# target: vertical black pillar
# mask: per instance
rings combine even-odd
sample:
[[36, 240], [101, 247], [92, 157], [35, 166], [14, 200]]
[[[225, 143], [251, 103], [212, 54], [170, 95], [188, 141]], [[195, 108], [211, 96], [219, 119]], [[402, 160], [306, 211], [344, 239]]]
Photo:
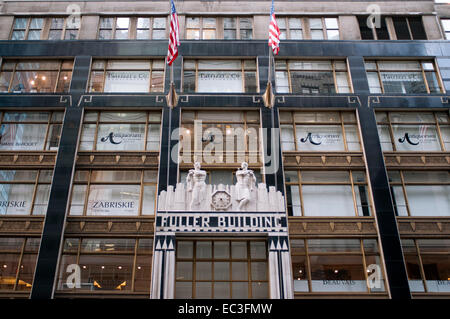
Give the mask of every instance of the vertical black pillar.
[[360, 103], [358, 107], [358, 114], [364, 151], [375, 208], [378, 230], [382, 251], [384, 257], [387, 280], [389, 285], [390, 295], [392, 299], [410, 299], [411, 297], [398, 227], [391, 195], [387, 173], [378, 133], [374, 110], [370, 108], [368, 103], [369, 95], [369, 88], [364, 66], [364, 61], [363, 57], [349, 57], [348, 60], [355, 93], [359, 93]]
[[167, 185], [176, 185], [178, 177], [178, 149], [179, 135], [173, 134], [171, 133], [179, 127], [181, 111], [180, 107], [171, 108], [169, 107], [164, 107], [163, 111], [162, 126], [159, 169], [158, 186], [158, 195], [162, 191], [167, 189]]
[[77, 106], [78, 101], [85, 89], [89, 73], [91, 58], [87, 56], [75, 57], [74, 67], [70, 91], [72, 98], [72, 102], [66, 110], [60, 140], [49, 199], [39, 251], [30, 298], [33, 299], [49, 299], [53, 297], [60, 252], [62, 247], [68, 202], [74, 170], [78, 141], [83, 113], [83, 109]]

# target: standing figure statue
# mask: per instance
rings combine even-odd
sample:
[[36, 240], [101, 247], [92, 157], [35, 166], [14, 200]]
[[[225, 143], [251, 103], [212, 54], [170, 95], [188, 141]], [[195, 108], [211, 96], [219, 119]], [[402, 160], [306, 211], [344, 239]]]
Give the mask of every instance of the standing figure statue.
[[190, 205], [190, 210], [198, 210], [206, 199], [206, 185], [205, 181], [206, 177], [206, 171], [200, 169], [202, 165], [198, 162], [194, 162], [194, 169], [189, 170], [186, 180], [187, 188], [188, 192], [192, 192], [192, 195]]
[[251, 198], [251, 192], [255, 187], [256, 178], [252, 170], [248, 170], [248, 164], [245, 162], [243, 162], [240, 169], [236, 171], [236, 176], [237, 182], [235, 186], [236, 194], [236, 198], [239, 203], [239, 210], [242, 211], [245, 206], [250, 202]]

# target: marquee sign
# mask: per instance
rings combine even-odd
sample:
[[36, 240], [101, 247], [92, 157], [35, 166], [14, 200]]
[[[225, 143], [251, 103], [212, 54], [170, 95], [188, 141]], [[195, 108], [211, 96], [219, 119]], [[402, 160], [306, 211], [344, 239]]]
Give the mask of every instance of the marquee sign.
[[188, 212], [158, 212], [156, 219], [156, 230], [163, 232], [286, 232], [287, 222], [285, 213], [232, 213]]

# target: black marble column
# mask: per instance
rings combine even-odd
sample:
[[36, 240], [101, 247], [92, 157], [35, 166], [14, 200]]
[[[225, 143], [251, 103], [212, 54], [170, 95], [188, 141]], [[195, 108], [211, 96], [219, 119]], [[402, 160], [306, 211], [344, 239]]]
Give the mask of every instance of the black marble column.
[[72, 102], [66, 109], [54, 171], [46, 216], [38, 255], [30, 298], [33, 299], [52, 299], [57, 278], [56, 277], [61, 249], [63, 243], [63, 239], [66, 215], [74, 170], [83, 112], [83, 108], [77, 107], [78, 100], [86, 87], [91, 60], [90, 56], [81, 56], [75, 58], [73, 74], [70, 90]]
[[390, 187], [378, 133], [374, 110], [369, 107], [369, 88], [365, 70], [363, 57], [357, 57], [353, 56], [348, 58], [355, 93], [360, 93], [359, 98], [358, 115], [361, 131], [364, 152], [365, 156], [375, 209], [375, 215], [377, 223], [380, 242], [385, 263], [386, 274], [389, 287], [390, 295], [392, 299], [410, 299], [411, 295], [409, 287], [408, 280], [397, 223], [394, 208], [390, 191]]

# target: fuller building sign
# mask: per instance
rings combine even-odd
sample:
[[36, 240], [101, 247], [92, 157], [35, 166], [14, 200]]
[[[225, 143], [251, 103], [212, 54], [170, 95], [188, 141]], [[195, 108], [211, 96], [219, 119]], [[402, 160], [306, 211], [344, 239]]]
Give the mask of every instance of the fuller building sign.
[[292, 274], [287, 227], [287, 219], [284, 202], [284, 196], [273, 187], [268, 187], [263, 183], [256, 184], [256, 179], [252, 170], [248, 169], [247, 163], [243, 163], [240, 169], [235, 174], [237, 181], [235, 185], [207, 185], [205, 181], [207, 176], [206, 171], [202, 170], [199, 163], [195, 163], [194, 168], [189, 171], [185, 183], [178, 183], [176, 187], [170, 186], [159, 194], [158, 201], [158, 209], [155, 221], [155, 235], [152, 274], [152, 298], [174, 298], [176, 240], [176, 236], [212, 236], [216, 235], [233, 236], [248, 236], [265, 238], [268, 243], [269, 286], [271, 298], [278, 298], [289, 299], [293, 298], [293, 289]]

